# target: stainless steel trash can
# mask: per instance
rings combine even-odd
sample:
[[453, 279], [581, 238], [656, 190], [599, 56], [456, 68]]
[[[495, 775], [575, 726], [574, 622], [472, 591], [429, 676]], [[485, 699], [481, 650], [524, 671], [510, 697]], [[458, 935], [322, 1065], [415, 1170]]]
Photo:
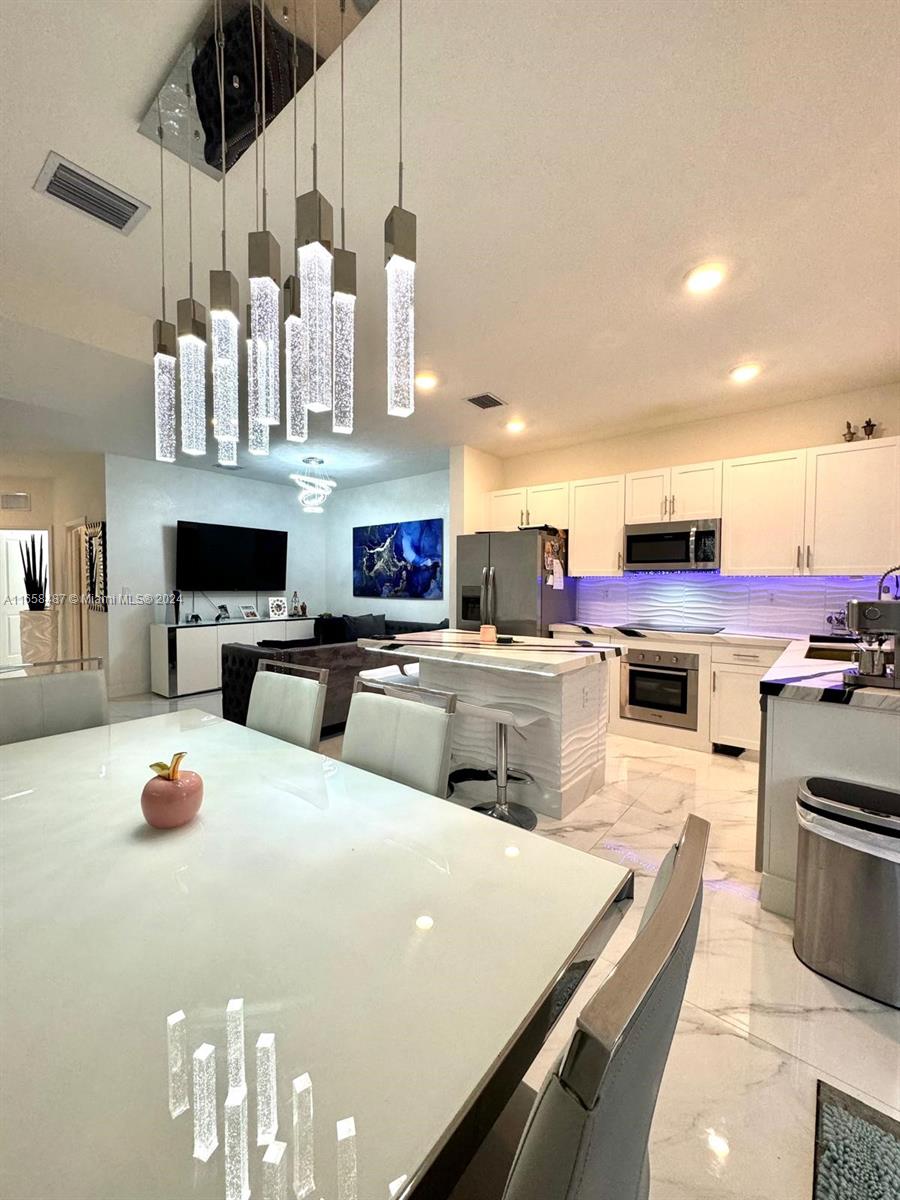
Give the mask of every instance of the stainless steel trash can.
[[816, 972], [870, 998], [900, 1008], [900, 793], [842, 780], [813, 777], [803, 781], [797, 796], [798, 842], [794, 948], [799, 959]]

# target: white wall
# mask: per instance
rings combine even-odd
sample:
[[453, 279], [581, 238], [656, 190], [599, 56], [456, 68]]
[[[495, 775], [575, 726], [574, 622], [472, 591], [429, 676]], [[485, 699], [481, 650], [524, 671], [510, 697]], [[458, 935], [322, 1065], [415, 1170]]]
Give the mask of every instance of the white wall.
[[[296, 588], [314, 614], [326, 607], [324, 559], [326, 533], [322, 518], [301, 513], [295, 487], [241, 478], [237, 475], [193, 469], [108, 454], [106, 461], [107, 532], [110, 595], [113, 601], [119, 596], [171, 593], [174, 586], [176, 525], [179, 519], [284, 530], [288, 532], [287, 595]], [[162, 611], [152, 605], [111, 602], [109, 613], [110, 694], [116, 697], [149, 691], [149, 624], [164, 618]], [[234, 612], [239, 603], [256, 602], [256, 594], [210, 595], [212, 602], [226, 602]], [[196, 596], [197, 610], [205, 619], [215, 614], [200, 594]], [[267, 614], [267, 596], [259, 595], [260, 615]]]
[[840, 442], [846, 419], [859, 427], [869, 416], [879, 424], [879, 434], [892, 435], [900, 433], [900, 383], [796, 403], [653, 430], [639, 430], [633, 434], [503, 459], [503, 481], [493, 489], [598, 476]]
[[[345, 489], [338, 487], [329, 500], [326, 508], [327, 546], [327, 606], [336, 615], [384, 612], [388, 619], [438, 623], [449, 615], [450, 597], [446, 568], [449, 560], [450, 530], [450, 472], [445, 470], [427, 474]], [[384, 600], [352, 596], [352, 533], [353, 527], [441, 517], [444, 522], [444, 595], [442, 600]]]

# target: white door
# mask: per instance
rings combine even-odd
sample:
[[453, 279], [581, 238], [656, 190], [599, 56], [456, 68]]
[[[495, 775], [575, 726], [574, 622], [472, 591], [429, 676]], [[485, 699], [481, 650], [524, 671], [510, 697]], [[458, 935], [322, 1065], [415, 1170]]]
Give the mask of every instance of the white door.
[[177, 694], [182, 695], [215, 690], [220, 684], [218, 633], [216, 625], [195, 628], [187, 627], [176, 629]]
[[722, 461], [702, 463], [671, 467], [669, 518], [676, 520], [690, 520], [721, 517]]
[[661, 522], [669, 518], [670, 485], [670, 468], [661, 468], [648, 471], [630, 473], [625, 476], [626, 492], [625, 523], [629, 524]]
[[531, 486], [526, 489], [526, 524], [534, 526], [544, 524], [550, 525], [558, 529], [567, 529], [569, 521], [569, 482]]
[[526, 497], [526, 488], [520, 488], [497, 491], [489, 494], [489, 507], [490, 527], [491, 531], [515, 531], [520, 525], [525, 523]]
[[900, 438], [894, 438], [813, 448], [807, 451], [806, 492], [806, 533], [804, 549], [804, 565], [807, 573], [817, 575], [848, 574], [879, 574], [900, 560]]
[[625, 512], [625, 475], [575, 481], [570, 485], [569, 552], [568, 573], [573, 576], [610, 576], [622, 574], [623, 535]]
[[798, 450], [726, 460], [723, 464], [722, 507], [722, 574], [797, 575], [802, 573], [805, 490], [805, 450]]
[[20, 544], [34, 534], [38, 546], [42, 544], [45, 564], [49, 563], [49, 536], [47, 530], [0, 530], [0, 666], [17, 666], [22, 663], [19, 622], [19, 611], [27, 607], [26, 590], [20, 552]]
[[759, 684], [766, 670], [750, 666], [714, 664], [712, 671], [710, 726], [710, 741], [719, 744], [740, 747], [750, 750], [758, 750], [760, 745], [761, 718]]

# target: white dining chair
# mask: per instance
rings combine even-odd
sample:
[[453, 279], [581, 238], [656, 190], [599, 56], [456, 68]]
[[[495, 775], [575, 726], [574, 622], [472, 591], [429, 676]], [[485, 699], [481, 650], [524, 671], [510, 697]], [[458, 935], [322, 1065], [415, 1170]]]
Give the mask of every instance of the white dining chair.
[[649, 1135], [659, 1089], [681, 1007], [697, 937], [702, 899], [702, 875], [710, 825], [692, 814], [657, 874], [638, 932], [620, 961], [579, 1015], [573, 1036], [537, 1094], [522, 1083], [452, 1193], [451, 1200], [646, 1200], [649, 1194]]
[[0, 745], [4, 745], [109, 724], [107, 689], [102, 657], [44, 662], [26, 665], [32, 669], [46, 669], [56, 673], [22, 676], [0, 675]]
[[308, 668], [290, 662], [271, 659], [261, 659], [258, 663], [249, 701], [246, 726], [255, 730], [308, 749], [317, 750], [320, 739], [329, 671], [325, 669]]
[[356, 678], [343, 738], [341, 756], [343, 761], [378, 775], [442, 798], [446, 797], [456, 697], [452, 694], [414, 686], [395, 686], [376, 679]]

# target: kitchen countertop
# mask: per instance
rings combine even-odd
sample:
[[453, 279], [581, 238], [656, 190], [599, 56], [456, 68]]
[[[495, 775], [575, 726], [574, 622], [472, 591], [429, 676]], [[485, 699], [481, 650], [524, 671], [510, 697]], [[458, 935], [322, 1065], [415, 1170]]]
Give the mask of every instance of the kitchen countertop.
[[[556, 639], [516, 636], [511, 644], [482, 644], [476, 632], [446, 629], [436, 631], [401, 634], [391, 639], [359, 638], [358, 645], [366, 650], [419, 659], [429, 659], [552, 676], [559, 675], [591, 665], [596, 665], [621, 655], [621, 647], [612, 645], [577, 646], [574, 642], [562, 642]], [[575, 627], [568, 627], [575, 635], [580, 631]]]
[[791, 700], [844, 704], [856, 708], [868, 708], [900, 713], [900, 688], [858, 687], [846, 687], [842, 674], [850, 665], [844, 661], [806, 658], [806, 653], [811, 641], [804, 639], [792, 641], [777, 661], [763, 677], [760, 683], [760, 694]]
[[[580, 634], [591, 637], [603, 637], [619, 639], [626, 642], [650, 641], [710, 645], [760, 645], [774, 648], [785, 647], [795, 638], [796, 634], [764, 634], [724, 630], [717, 634], [654, 630], [647, 629], [641, 630], [643, 637], [631, 637], [623, 633], [615, 626], [574, 623], [562, 623], [550, 625], [551, 634], [558, 632], [576, 637]], [[625, 624], [621, 628], [641, 628]]]

